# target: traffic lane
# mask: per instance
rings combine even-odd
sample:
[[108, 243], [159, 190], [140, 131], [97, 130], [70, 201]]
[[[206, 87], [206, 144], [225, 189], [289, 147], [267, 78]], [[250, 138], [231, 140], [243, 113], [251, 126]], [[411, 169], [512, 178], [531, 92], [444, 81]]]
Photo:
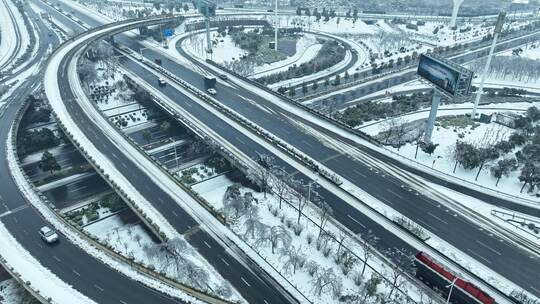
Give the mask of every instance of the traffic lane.
[[[251, 273], [241, 272], [237, 270], [246, 268], [228, 253], [228, 252], [204, 231], [201, 230], [189, 236], [189, 241], [194, 247], [202, 249], [209, 253], [204, 257], [211, 262], [219, 273], [225, 273], [230, 274], [228, 280], [235, 286], [243, 286], [246, 288], [254, 290], [274, 290], [280, 286], [268, 284], [269, 279], [267, 281], [260, 279], [263, 274], [253, 275], [248, 275]], [[248, 303], [283, 303], [283, 299], [278, 292], [263, 292], [259, 293], [251, 293], [248, 298], [244, 297]], [[247, 261], [251, 267], [260, 267], [251, 261]]]
[[[155, 84], [156, 76], [150, 73], [143, 73], [146, 71], [136, 65], [132, 66], [127, 66], [140, 77], [162, 91], [167, 96], [181, 107], [196, 117], [205, 124], [213, 126], [214, 131], [224, 138], [228, 142], [239, 149], [248, 156], [252, 158], [262, 154], [273, 155], [276, 161], [276, 165], [284, 168], [289, 174], [293, 174], [297, 177], [306, 181], [310, 180], [306, 176], [290, 166], [289, 164], [279, 158], [262, 146], [256, 143], [249, 137], [231, 127], [221, 119], [205, 109], [197, 103], [170, 86], [160, 88]], [[366, 222], [366, 226], [372, 227], [378, 224], [366, 217], [355, 209], [351, 208], [345, 208], [342, 215], [353, 214], [355, 218], [361, 219], [362, 222]], [[349, 206], [344, 202], [336, 203], [341, 200], [332, 193], [324, 190], [319, 190], [329, 204], [343, 206]], [[387, 232], [385, 236], [381, 235], [381, 239], [387, 240], [392, 238], [400, 240], [392, 244], [400, 244], [395, 248], [403, 248], [410, 247], [405, 243]], [[356, 227], [352, 227], [351, 231], [359, 232], [366, 231], [366, 228], [356, 224]], [[382, 231], [385, 229], [379, 228], [373, 228], [372, 230]], [[348, 219], [350, 223], [355, 222]]]
[[[169, 94], [169, 97], [185, 109], [189, 111], [200, 119], [205, 115], [199, 112], [194, 112], [196, 108], [196, 103], [191, 103], [182, 102], [182, 96], [178, 94], [174, 89], [169, 86], [161, 89], [165, 94]], [[514, 282], [519, 282], [521, 286], [527, 286], [522, 284], [530, 279], [529, 274], [515, 276], [509, 275], [506, 270], [516, 273], [516, 268], [510, 269], [507, 267], [498, 265], [494, 266], [488, 265], [488, 267], [495, 267], [495, 270], [510, 276]], [[225, 138], [237, 147], [240, 147], [246, 143], [246, 140], [250, 141], [249, 137], [244, 139], [239, 136], [230, 136]], [[450, 243], [455, 245], [460, 248], [467, 248], [468, 241], [461, 238], [444, 238]], [[482, 256], [492, 256], [496, 253], [484, 246], [476, 246], [475, 248], [476, 252], [481, 252]], [[215, 122], [216, 118], [209, 119], [208, 117], [202, 122], [211, 123], [217, 130], [227, 128], [226, 126], [220, 126]], [[264, 150], [265, 154], [271, 154], [267, 151], [265, 151], [262, 147], [250, 149], [259, 153]], [[151, 84], [156, 81], [151, 80], [157, 77], [153, 75], [147, 77], [147, 81]], [[523, 260], [523, 252], [515, 252], [515, 256], [521, 257], [520, 260]], [[461, 227], [468, 227], [467, 229], [471, 231], [475, 229], [472, 225], [464, 225]], [[241, 149], [253, 158], [256, 154], [251, 153], [251, 155], [247, 153], [246, 149]], [[329, 200], [333, 207], [336, 205], [333, 200]], [[516, 251], [516, 248], [509, 248], [508, 251]], [[350, 208], [348, 213], [351, 214], [353, 208]], [[427, 215], [418, 214], [418, 216], [426, 217]], [[498, 257], [491, 257], [494, 260]], [[489, 238], [489, 236], [485, 236], [483, 237]], [[325, 198], [328, 199], [328, 198], [325, 194]], [[349, 166], [347, 170], [351, 169]], [[403, 189], [399, 190], [403, 192]], [[230, 130], [233, 128], [228, 128]], [[375, 186], [381, 185], [379, 184]]]
[[[499, 265], [493, 269], [504, 274], [520, 271], [523, 277], [532, 279], [540, 270], [540, 263], [537, 259], [529, 260], [529, 253], [502, 239], [468, 219], [455, 213], [444, 206], [399, 183], [382, 183], [378, 177], [381, 172], [371, 171], [358, 172], [354, 170], [349, 172], [349, 179], [357, 180], [373, 189], [378, 187], [380, 191], [373, 195], [388, 206], [400, 211], [398, 207], [402, 206], [409, 211], [407, 216], [425, 229], [432, 231], [440, 236], [444, 235], [444, 239], [451, 244], [461, 244], [459, 248], [468, 255], [472, 250], [477, 256], [481, 256], [481, 261], [490, 268], [494, 263]], [[344, 157], [339, 157], [332, 160], [332, 162], [341, 162]], [[340, 165], [345, 168], [349, 167], [349, 162], [344, 162]], [[508, 258], [512, 262], [505, 262]]]
[[1, 218], [2, 222], [19, 243], [44, 267], [51, 270], [57, 277], [66, 282], [82, 294], [99, 303], [139, 303], [143, 304], [148, 303], [183, 303], [180, 301], [173, 300], [142, 285], [124, 276], [93, 258], [71, 243], [61, 233], [59, 242], [51, 245], [46, 244], [38, 235], [38, 230], [42, 227], [48, 225], [32, 208], [27, 208]]
[[[68, 102], [67, 105], [68, 110], [72, 116], [77, 118], [75, 122], [101, 152], [115, 162], [119, 171], [130, 180], [142, 196], [146, 198], [168, 221], [171, 225], [181, 233], [185, 232], [189, 229], [195, 227], [197, 223], [167, 194], [159, 187], [155, 183], [146, 173], [142, 171], [129, 159], [112, 144], [106, 136], [99, 136], [101, 130], [85, 114], [76, 102]], [[275, 287], [271, 289], [255, 290], [242, 285], [234, 285], [246, 300], [255, 300], [262, 294], [267, 298], [279, 298], [279, 303], [290, 303], [288, 294], [284, 289], [277, 292]], [[228, 272], [220, 273], [223, 277], [231, 282], [238, 282], [237, 276], [241, 275], [250, 281], [254, 281], [260, 278], [265, 272], [259, 266], [257, 270], [252, 270], [244, 268], [237, 268], [235, 273]], [[73, 100], [67, 81], [62, 79], [59, 74], [59, 82], [64, 100]], [[212, 263], [223, 263], [220, 261], [216, 261], [212, 260], [211, 252], [216, 248], [212, 250], [207, 249], [199, 252], [206, 260]], [[66, 63], [72, 55], [68, 55], [63, 60], [61, 74], [65, 74]], [[274, 280], [269, 277], [268, 280]]]

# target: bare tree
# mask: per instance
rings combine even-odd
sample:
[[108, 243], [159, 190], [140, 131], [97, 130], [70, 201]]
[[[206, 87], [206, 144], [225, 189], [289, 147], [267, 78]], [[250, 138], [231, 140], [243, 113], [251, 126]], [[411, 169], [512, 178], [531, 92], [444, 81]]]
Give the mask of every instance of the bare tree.
[[271, 245], [272, 253], [275, 253], [275, 249], [281, 244], [282, 248], [286, 249], [290, 246], [291, 240], [291, 236], [287, 230], [282, 226], [274, 226], [270, 227], [261, 225], [261, 230], [258, 235], [258, 237], [254, 245], [258, 247], [262, 246], [268, 243]]
[[290, 185], [289, 185], [291, 180], [290, 175], [281, 168], [274, 170], [273, 174], [272, 183], [273, 188], [276, 195], [278, 196], [279, 200], [279, 207], [281, 210], [282, 202], [283, 198], [289, 194], [290, 189]]
[[312, 260], [312, 261], [307, 262], [306, 267], [306, 269], [309, 275], [313, 277], [319, 272], [320, 268], [319, 264], [315, 261]]
[[249, 170], [247, 175], [248, 179], [259, 186], [263, 192], [265, 198], [268, 191], [271, 190], [270, 179], [272, 178], [272, 174], [275, 170], [274, 158], [272, 156], [261, 154], [254, 159], [258, 165], [256, 168], [252, 168]]
[[319, 209], [320, 223], [318, 239], [320, 237], [324, 230], [326, 224], [328, 220], [333, 213], [333, 210], [330, 205], [323, 201], [320, 204]]
[[243, 212], [245, 207], [244, 200], [240, 192], [240, 185], [235, 184], [228, 187], [224, 195], [223, 202], [223, 209], [224, 213], [236, 219], [237, 219], [241, 216]]
[[390, 291], [385, 299], [390, 299], [395, 289], [400, 288], [407, 281], [402, 278], [407, 274], [414, 274], [415, 268], [412, 255], [406, 253], [404, 249], [399, 250], [397, 249], [387, 251], [387, 256], [392, 260], [395, 266], [392, 269], [390, 275], [390, 281], [391, 287]]
[[312, 280], [313, 288], [313, 293], [317, 295], [317, 296], [321, 296], [322, 290], [329, 289], [334, 296], [338, 298], [341, 294], [342, 288], [342, 283], [339, 277], [338, 278], [331, 267], [319, 272], [313, 277], [315, 278]]
[[302, 248], [301, 247], [297, 248], [293, 246], [286, 250], [282, 250], [282, 258], [286, 259], [285, 260], [283, 264], [282, 268], [285, 272], [290, 274], [290, 271], [292, 267], [293, 273], [294, 274], [295, 274], [297, 269], [303, 267], [303, 266], [305, 262], [305, 255]]
[[254, 234], [258, 231], [259, 231], [264, 228], [263, 227], [260, 221], [260, 217], [258, 211], [258, 207], [256, 206], [250, 206], [252, 207], [246, 209], [245, 216], [244, 226], [245, 228], [245, 236], [249, 236], [254, 239]]
[[289, 246], [291, 242], [291, 237], [288, 231], [282, 226], [272, 226], [274, 227], [270, 228], [269, 237], [272, 247], [272, 253], [275, 253], [275, 250], [279, 244], [280, 242], [282, 246], [284, 248], [290, 247]]
[[370, 230], [365, 234], [359, 236], [362, 238], [363, 242], [361, 242], [362, 247], [363, 251], [363, 264], [362, 268], [361, 275], [364, 276], [365, 270], [368, 263], [368, 261], [373, 255], [373, 251], [372, 251], [376, 245], [378, 238], [373, 234], [371, 230]]

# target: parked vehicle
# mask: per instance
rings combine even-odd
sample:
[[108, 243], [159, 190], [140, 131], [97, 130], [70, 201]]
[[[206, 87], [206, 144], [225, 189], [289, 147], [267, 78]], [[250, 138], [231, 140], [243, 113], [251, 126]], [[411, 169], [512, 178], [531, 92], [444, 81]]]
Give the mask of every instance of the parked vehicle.
[[228, 76], [225, 74], [221, 74], [220, 73], [219, 78], [223, 80], [228, 80]]
[[162, 64], [162, 60], [159, 58], [155, 58], [154, 61], [155, 63], [161, 66]]
[[212, 95], [216, 95], [217, 93], [217, 91], [213, 88], [211, 88], [207, 90], [208, 93]]
[[471, 283], [464, 280], [458, 277], [435, 262], [424, 252], [418, 252], [415, 256], [415, 266], [417, 267], [416, 276], [428, 285], [443, 292], [445, 296], [448, 296], [449, 290], [449, 286], [454, 285], [452, 289], [451, 299], [452, 303], [471, 304], [494, 304], [495, 300], [487, 294]]
[[159, 78], [158, 81], [159, 86], [161, 87], [165, 87], [166, 85], [166, 83], [164, 79], [163, 78]]
[[59, 239], [59, 238], [56, 232], [47, 226], [45, 226], [41, 228], [40, 227], [39, 234], [43, 241], [50, 244], [53, 243], [57, 242]]

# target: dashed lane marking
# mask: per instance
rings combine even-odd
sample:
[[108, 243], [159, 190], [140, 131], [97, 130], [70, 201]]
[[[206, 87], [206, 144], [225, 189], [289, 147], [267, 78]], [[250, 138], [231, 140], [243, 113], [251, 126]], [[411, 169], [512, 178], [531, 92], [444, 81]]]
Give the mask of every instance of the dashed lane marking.
[[213, 248], [205, 241], [202, 242], [210, 249]]
[[7, 211], [1, 214], [0, 213], [0, 218], [4, 217], [4, 216], [12, 214], [25, 209], [28, 208], [28, 205], [24, 205], [20, 206], [14, 209], [10, 210]]
[[231, 266], [230, 265], [227, 261], [222, 258], [221, 257], [221, 261], [227, 266]]
[[432, 230], [434, 231], [438, 231], [439, 230], [435, 228], [429, 224], [419, 219], [417, 219], [417, 221], [428, 227]]
[[468, 251], [477, 257], [481, 259], [490, 264], [491, 264], [493, 263], [489, 260], [480, 255], [473, 251], [469, 249], [466, 250]]
[[105, 291], [104, 290], [104, 289], [99, 286], [95, 284], [94, 283], [94, 287], [101, 292]]
[[388, 189], [387, 192], [388, 192], [394, 195], [395, 196], [396, 196], [401, 199], [403, 199], [403, 197], [399, 194], [398, 194], [393, 191]]
[[53, 255], [53, 260], [54, 258], [57, 262], [61, 262], [61, 261], [57, 256]]
[[242, 276], [241, 279], [248, 287], [252, 287], [251, 286]]
[[478, 240], [476, 240], [476, 244], [477, 243], [491, 251], [500, 256], [503, 255], [498, 251], [496, 250], [484, 243]]
[[427, 212], [427, 214], [431, 216], [441, 222], [447, 225], [448, 225], [448, 222], [445, 221], [439, 217], [435, 215], [430, 212]]
[[361, 172], [355, 169], [353, 171], [357, 174], [363, 177], [364, 178], [368, 177], [367, 176]]
[[364, 225], [356, 219], [351, 216], [352, 215], [347, 214], [347, 218], [348, 217], [353, 221], [358, 224], [365, 229], [366, 229], [366, 226]]
[[80, 273], [79, 274], [76, 270], [72, 269], [72, 272], [76, 275], [80, 277], [81, 276]]

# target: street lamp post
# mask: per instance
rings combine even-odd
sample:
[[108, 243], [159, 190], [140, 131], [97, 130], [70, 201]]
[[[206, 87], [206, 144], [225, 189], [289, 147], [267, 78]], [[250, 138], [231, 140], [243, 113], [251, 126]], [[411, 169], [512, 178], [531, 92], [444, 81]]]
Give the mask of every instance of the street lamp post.
[[456, 281], [457, 281], [457, 277], [456, 279], [455, 277], [451, 284], [446, 287], [449, 287], [450, 289], [446, 302], [446, 304], [449, 304], [450, 302], [450, 300], [453, 289], [454, 286]]
[[483, 90], [485, 82], [489, 69], [498, 37], [501, 31], [505, 19], [506, 13], [504, 12], [500, 12], [494, 30], [493, 40], [490, 49], [488, 57], [483, 72], [478, 90], [476, 96], [472, 113], [471, 114], [471, 119], [475, 119], [476, 117], [477, 108], [479, 104]]
[[278, 0], [275, 0], [275, 11], [274, 9], [275, 17], [274, 15], [275, 19], [274, 24], [275, 28], [274, 50], [276, 50], [277, 52], [278, 40], [277, 42], [278, 32], [278, 21], [279, 23], [278, 14]]

